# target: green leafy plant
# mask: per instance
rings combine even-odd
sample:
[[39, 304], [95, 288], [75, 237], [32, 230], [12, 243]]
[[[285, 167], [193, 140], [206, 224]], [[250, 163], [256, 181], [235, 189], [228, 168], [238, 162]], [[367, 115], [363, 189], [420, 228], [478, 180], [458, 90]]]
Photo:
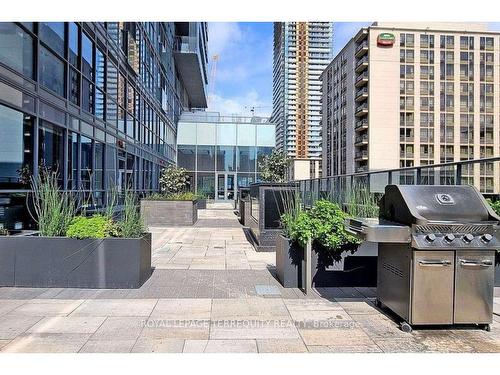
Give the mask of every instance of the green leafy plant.
[[[38, 228], [42, 236], [64, 236], [70, 223], [73, 218], [76, 211], [74, 200], [70, 193], [62, 191], [59, 188], [57, 173], [46, 170], [40, 173], [37, 177], [32, 177], [31, 182], [32, 193], [27, 197], [32, 196], [32, 208], [34, 212], [30, 209], [30, 214], [38, 224]], [[27, 204], [29, 209], [31, 204]]]
[[500, 200], [494, 201], [490, 200], [492, 199], [487, 199], [487, 201], [490, 205], [493, 210], [499, 215], [500, 215]]
[[325, 200], [317, 200], [309, 211], [305, 211], [300, 204], [293, 203], [292, 209], [285, 212], [281, 217], [285, 236], [296, 242], [301, 246], [305, 246], [309, 240], [313, 240], [326, 250], [332, 252], [355, 249], [361, 242], [346, 230], [344, 225], [347, 215], [338, 204]]
[[160, 185], [160, 189], [163, 194], [173, 194], [182, 192], [187, 190], [189, 181], [189, 176], [186, 169], [174, 166], [170, 166], [167, 168], [162, 170], [161, 175], [159, 181]]
[[193, 193], [194, 192], [179, 192], [177, 193], [167, 193], [169, 194], [154, 193], [144, 198], [145, 200], [162, 201], [166, 200], [179, 201], [192, 201], [200, 198], [199, 197], [198, 195]]
[[137, 200], [134, 192], [126, 190], [125, 193], [122, 216], [121, 220], [117, 223], [120, 237], [133, 238], [138, 238], [143, 236], [146, 231], [143, 221], [141, 217], [139, 208]]
[[286, 154], [283, 150], [278, 150], [274, 149], [272, 153], [263, 157], [259, 163], [261, 179], [266, 182], [286, 182], [288, 179], [288, 172], [291, 160]]
[[2, 227], [1, 229], [0, 227], [0, 236], [5, 236], [9, 235], [9, 234], [8, 230]]
[[118, 235], [117, 228], [111, 218], [103, 215], [95, 215], [90, 217], [82, 216], [74, 217], [67, 230], [66, 236], [71, 238], [86, 239], [99, 239], [116, 236]]
[[345, 221], [348, 215], [342, 210], [338, 204], [325, 200], [317, 200], [309, 212], [311, 231], [315, 241], [325, 248], [331, 251], [335, 251], [354, 248], [361, 243], [356, 237], [348, 232], [345, 227]]

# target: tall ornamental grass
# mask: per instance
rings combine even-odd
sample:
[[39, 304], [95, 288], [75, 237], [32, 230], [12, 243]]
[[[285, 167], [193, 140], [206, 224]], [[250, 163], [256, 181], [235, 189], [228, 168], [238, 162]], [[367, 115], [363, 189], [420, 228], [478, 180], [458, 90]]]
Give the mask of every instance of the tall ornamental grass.
[[34, 212], [30, 209], [30, 214], [38, 225], [40, 235], [49, 237], [64, 236], [70, 223], [76, 212], [76, 206], [73, 198], [70, 193], [60, 190], [58, 182], [57, 173], [47, 171], [31, 178], [32, 200], [32, 208]]

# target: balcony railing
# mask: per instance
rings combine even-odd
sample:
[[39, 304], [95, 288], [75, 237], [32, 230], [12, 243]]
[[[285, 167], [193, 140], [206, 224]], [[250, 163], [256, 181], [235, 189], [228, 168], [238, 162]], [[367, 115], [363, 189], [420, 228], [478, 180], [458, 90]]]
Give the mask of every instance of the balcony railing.
[[455, 162], [383, 170], [369, 171], [365, 161], [357, 162], [356, 173], [346, 174], [339, 174], [334, 176], [323, 178], [294, 181], [302, 197], [302, 202], [307, 206], [311, 206], [317, 199], [324, 199], [341, 200], [346, 197], [348, 191], [358, 188], [365, 188], [373, 194], [383, 194], [386, 185], [402, 183], [419, 185], [420, 184], [459, 185], [463, 183], [476, 183], [483, 193], [499, 194], [499, 186], [492, 185], [491, 181], [481, 184], [479, 180], [462, 178], [472, 173], [473, 166], [478, 165], [483, 166], [484, 175], [493, 173], [493, 164], [500, 168], [500, 157], [485, 159], [478, 159]]

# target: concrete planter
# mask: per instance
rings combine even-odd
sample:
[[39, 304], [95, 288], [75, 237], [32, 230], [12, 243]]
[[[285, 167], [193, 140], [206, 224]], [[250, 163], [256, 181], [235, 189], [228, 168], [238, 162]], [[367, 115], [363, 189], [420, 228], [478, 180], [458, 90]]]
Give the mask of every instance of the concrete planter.
[[17, 236], [0, 237], [0, 286], [30, 287], [115, 288], [138, 288], [151, 276], [151, 234], [147, 234], [141, 238], [76, 239], [63, 237]]
[[189, 226], [194, 225], [198, 219], [198, 200], [188, 201], [155, 200], [143, 200], [141, 202], [141, 215], [146, 226], [150, 227]]
[[[370, 243], [366, 242], [361, 244], [354, 252], [346, 251], [339, 253], [332, 253], [322, 248], [317, 244], [313, 242], [311, 263], [312, 273], [311, 271], [313, 287], [375, 287], [377, 274], [377, 261], [378, 245], [374, 243]], [[302, 282], [304, 275], [305, 266], [304, 259], [304, 249], [283, 236], [279, 235], [276, 242], [276, 266], [278, 279], [284, 287], [303, 287]]]
[[301, 288], [302, 284], [303, 270], [305, 270], [304, 261], [304, 249], [283, 235], [278, 235], [276, 243], [276, 270], [278, 279], [283, 286], [287, 288]]
[[205, 199], [198, 199], [197, 202], [197, 208], [200, 209], [206, 209], [207, 207], [207, 200]]
[[350, 250], [335, 254], [321, 249], [317, 244], [313, 244], [312, 255], [312, 282], [314, 287], [376, 287], [377, 283], [377, 266], [378, 244], [375, 243], [363, 242], [352, 254]]

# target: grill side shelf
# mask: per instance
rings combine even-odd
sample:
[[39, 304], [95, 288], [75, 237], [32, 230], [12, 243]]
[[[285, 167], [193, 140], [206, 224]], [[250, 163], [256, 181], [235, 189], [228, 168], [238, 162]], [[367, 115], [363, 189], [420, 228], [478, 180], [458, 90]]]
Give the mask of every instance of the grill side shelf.
[[375, 219], [370, 219], [348, 218], [346, 221], [346, 229], [348, 231], [364, 241], [370, 242], [399, 243], [411, 243], [411, 232], [410, 227], [392, 222]]

